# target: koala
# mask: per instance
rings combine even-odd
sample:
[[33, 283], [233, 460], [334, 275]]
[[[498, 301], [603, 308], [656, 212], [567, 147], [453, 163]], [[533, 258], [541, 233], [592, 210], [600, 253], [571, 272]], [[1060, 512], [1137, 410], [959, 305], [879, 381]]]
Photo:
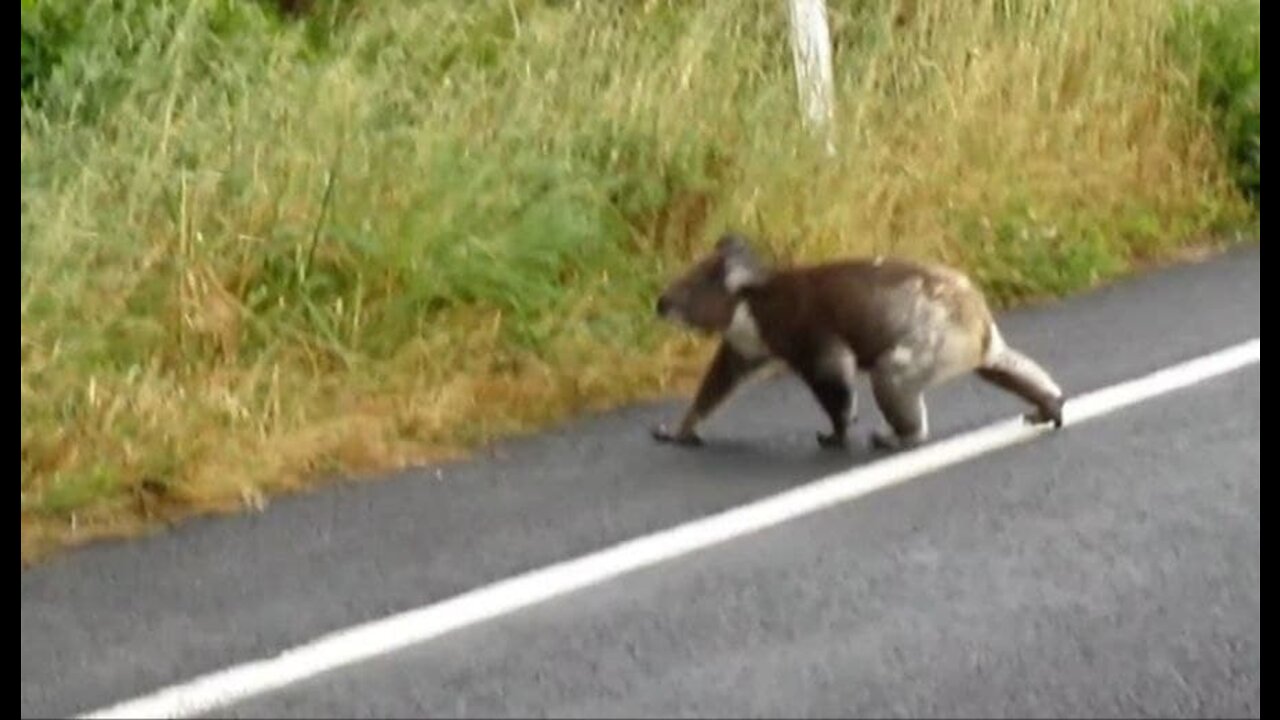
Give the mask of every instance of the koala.
[[850, 259], [786, 269], [769, 268], [759, 260], [744, 235], [729, 233], [722, 235], [711, 251], [662, 291], [655, 306], [658, 317], [721, 340], [690, 407], [674, 431], [663, 425], [651, 429], [655, 440], [686, 445], [702, 444], [696, 428], [746, 379], [768, 364], [780, 363], [803, 380], [830, 420], [831, 431], [817, 434], [818, 443], [827, 449], [846, 446], [848, 427], [857, 420], [856, 374], [861, 370], [870, 376], [874, 399], [889, 427], [872, 432], [872, 446], [883, 449], [909, 448], [928, 440], [929, 428], [924, 392], [970, 371], [1035, 407], [1024, 416], [1029, 423], [1063, 425], [1064, 392], [1038, 363], [1006, 343], [980, 290], [961, 272], [944, 266], [887, 258]]

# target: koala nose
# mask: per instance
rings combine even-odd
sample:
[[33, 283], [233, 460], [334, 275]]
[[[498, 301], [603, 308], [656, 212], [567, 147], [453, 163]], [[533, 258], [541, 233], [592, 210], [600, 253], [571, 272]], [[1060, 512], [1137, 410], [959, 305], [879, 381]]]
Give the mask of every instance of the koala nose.
[[656, 311], [659, 316], [665, 316], [670, 306], [670, 302], [665, 296], [661, 296], [657, 301], [656, 307]]

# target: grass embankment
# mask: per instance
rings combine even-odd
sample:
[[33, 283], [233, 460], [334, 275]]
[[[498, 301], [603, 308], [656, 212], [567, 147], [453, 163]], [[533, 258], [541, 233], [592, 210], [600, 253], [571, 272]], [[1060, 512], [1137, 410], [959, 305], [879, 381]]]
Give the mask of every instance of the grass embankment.
[[1257, 2], [1238, 2], [1187, 12], [1164, 0], [831, 2], [838, 99], [835, 159], [826, 157], [800, 126], [783, 3], [467, 0], [316, 3], [305, 19], [282, 19], [263, 5], [225, 0], [126, 2], [50, 0], [23, 3], [21, 410], [22, 553], [25, 562], [69, 543], [151, 527], [199, 512], [235, 509], [343, 472], [371, 471], [462, 452], [496, 436], [528, 430], [582, 411], [688, 389], [708, 348], [653, 320], [651, 299], [664, 279], [728, 225], [758, 234], [782, 260], [888, 252], [950, 261], [974, 273], [999, 304], [1078, 290], [1143, 263], [1175, 255], [1190, 239], [1249, 220], [1250, 173], [1260, 170]]

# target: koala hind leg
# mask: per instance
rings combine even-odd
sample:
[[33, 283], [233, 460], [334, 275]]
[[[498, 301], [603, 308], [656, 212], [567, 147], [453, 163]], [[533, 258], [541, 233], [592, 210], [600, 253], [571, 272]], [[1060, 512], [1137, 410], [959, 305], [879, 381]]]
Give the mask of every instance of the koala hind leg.
[[928, 436], [928, 414], [923, 395], [923, 384], [903, 377], [891, 367], [877, 369], [871, 377], [875, 400], [891, 431], [876, 430], [871, 437], [874, 446], [887, 449], [902, 449], [912, 447], [924, 442]]
[[991, 346], [983, 363], [975, 372], [984, 380], [1022, 398], [1037, 408], [1036, 412], [1026, 415], [1028, 421], [1036, 423], [1052, 423], [1058, 428], [1063, 424], [1062, 411], [1064, 403], [1064, 393], [1043, 367], [1023, 353], [1006, 345], [994, 327]]

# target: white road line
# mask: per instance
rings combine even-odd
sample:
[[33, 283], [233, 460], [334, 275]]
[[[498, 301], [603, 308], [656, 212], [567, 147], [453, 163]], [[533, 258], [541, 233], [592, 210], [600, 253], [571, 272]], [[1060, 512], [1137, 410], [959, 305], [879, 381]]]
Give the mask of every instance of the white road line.
[[[1052, 432], [1049, 426], [1030, 426], [1016, 417], [838, 473], [745, 505], [632, 540], [583, 556], [488, 585], [436, 603], [330, 634], [271, 658], [235, 665], [81, 717], [92, 718], [192, 717], [339, 668], [436, 638], [447, 633], [703, 549], [842, 503], [920, 476]], [[1072, 398], [1064, 409], [1064, 425], [1073, 425], [1172, 391], [1260, 362], [1260, 337], [1132, 380]]]

